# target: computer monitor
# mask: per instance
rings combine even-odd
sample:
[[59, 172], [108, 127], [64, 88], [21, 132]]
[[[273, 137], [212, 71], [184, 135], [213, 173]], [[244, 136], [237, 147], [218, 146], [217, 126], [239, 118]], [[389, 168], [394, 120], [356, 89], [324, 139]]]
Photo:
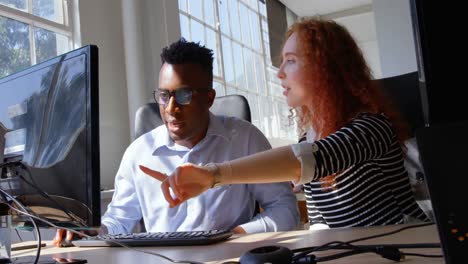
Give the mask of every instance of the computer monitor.
[[6, 77], [0, 79], [0, 148], [0, 163], [20, 164], [1, 169], [0, 188], [15, 197], [36, 214], [60, 226], [86, 228], [100, 226], [100, 188], [98, 100], [98, 48], [92, 44], [56, 57]]
[[[440, 4], [433, 1], [411, 0], [410, 3], [418, 62], [419, 81], [424, 117], [426, 126], [416, 131], [417, 142], [432, 205], [445, 259], [445, 263], [449, 264], [468, 263], [468, 214], [466, 207], [468, 200], [465, 183], [468, 142], [468, 121], [465, 85], [466, 68], [458, 65], [464, 62], [467, 49], [462, 32], [466, 30], [464, 11], [459, 3]], [[457, 34], [447, 34], [448, 28]], [[447, 38], [441, 36], [450, 36]]]

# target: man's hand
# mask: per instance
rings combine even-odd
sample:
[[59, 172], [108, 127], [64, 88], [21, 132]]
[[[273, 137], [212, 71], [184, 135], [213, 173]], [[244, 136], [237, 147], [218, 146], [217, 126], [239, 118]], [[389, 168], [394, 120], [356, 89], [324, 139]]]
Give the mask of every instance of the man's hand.
[[240, 226], [236, 226], [233, 230], [232, 228], [232, 232], [235, 234], [247, 234], [247, 233], [244, 228], [243, 228]]
[[70, 244], [73, 239], [74, 235], [75, 234], [71, 232], [63, 229], [57, 229], [56, 234], [52, 243], [54, 245], [58, 247], [64, 247], [71, 246]]
[[[210, 171], [207, 168], [188, 163], [180, 166], [176, 169], [172, 175], [168, 176], [167, 175], [140, 165], [140, 169], [146, 174], [162, 182], [161, 188], [165, 198], [171, 208], [175, 207], [189, 199], [199, 195], [211, 187], [214, 181], [214, 177]], [[171, 194], [170, 189], [174, 192], [175, 198]]]
[[106, 234], [107, 230], [106, 226], [102, 225], [99, 231], [91, 230], [82, 231], [83, 235], [74, 234], [73, 232], [63, 229], [57, 229], [56, 234], [52, 243], [54, 245], [58, 247], [69, 247], [74, 245], [70, 242], [73, 240], [81, 238], [86, 235], [93, 236], [100, 234]]

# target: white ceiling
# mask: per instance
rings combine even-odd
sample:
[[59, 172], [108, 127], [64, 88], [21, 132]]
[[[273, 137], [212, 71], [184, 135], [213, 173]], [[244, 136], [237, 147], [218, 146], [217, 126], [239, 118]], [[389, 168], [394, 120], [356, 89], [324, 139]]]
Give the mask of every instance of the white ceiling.
[[322, 15], [328, 14], [349, 9], [365, 5], [372, 4], [372, 0], [279, 0], [281, 2], [299, 16], [301, 17], [305, 16]]

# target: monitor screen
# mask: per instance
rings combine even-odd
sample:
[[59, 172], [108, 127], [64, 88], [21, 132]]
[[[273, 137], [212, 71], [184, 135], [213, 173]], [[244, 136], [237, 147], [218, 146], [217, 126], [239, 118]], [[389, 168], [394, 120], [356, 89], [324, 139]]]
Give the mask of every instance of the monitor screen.
[[75, 227], [98, 227], [100, 223], [100, 190], [98, 100], [98, 50], [96, 46], [89, 45], [54, 58], [4, 78], [0, 79], [0, 141], [1, 163], [20, 164], [1, 169], [0, 188], [17, 198], [37, 215], [62, 226]]

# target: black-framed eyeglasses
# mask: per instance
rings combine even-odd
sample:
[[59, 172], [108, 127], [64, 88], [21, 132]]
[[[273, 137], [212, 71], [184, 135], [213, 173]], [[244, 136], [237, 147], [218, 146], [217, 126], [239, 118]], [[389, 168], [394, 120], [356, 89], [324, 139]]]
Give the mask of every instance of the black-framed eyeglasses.
[[190, 104], [194, 90], [192, 88], [188, 87], [183, 87], [177, 89], [173, 91], [170, 91], [166, 89], [161, 89], [159, 88], [154, 91], [153, 90], [153, 95], [156, 102], [161, 105], [165, 105], [169, 103], [171, 97], [174, 96], [176, 102], [180, 105], [186, 105]]

